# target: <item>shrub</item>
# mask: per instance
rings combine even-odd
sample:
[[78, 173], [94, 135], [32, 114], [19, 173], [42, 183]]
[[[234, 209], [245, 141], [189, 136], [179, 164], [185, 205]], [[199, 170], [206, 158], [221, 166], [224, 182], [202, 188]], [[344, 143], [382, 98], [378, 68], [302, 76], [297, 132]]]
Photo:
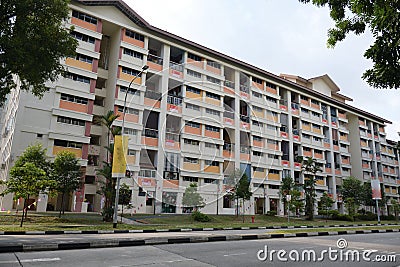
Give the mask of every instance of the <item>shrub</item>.
[[381, 218], [381, 220], [395, 220], [395, 216], [393, 215], [382, 215]]
[[364, 214], [357, 214], [355, 217], [356, 219], [366, 221], [372, 221], [377, 219], [377, 218], [376, 214], [369, 212], [368, 212]]
[[347, 214], [342, 214], [336, 213], [338, 214], [334, 214], [332, 217], [332, 219], [336, 220], [347, 221], [353, 221], [353, 217]]
[[277, 214], [277, 212], [275, 210], [271, 210], [267, 212], [266, 215], [269, 216], [276, 216]]
[[198, 211], [194, 211], [191, 216], [192, 216], [192, 217], [195, 221], [202, 222], [207, 222], [211, 221], [211, 218], [209, 216]]

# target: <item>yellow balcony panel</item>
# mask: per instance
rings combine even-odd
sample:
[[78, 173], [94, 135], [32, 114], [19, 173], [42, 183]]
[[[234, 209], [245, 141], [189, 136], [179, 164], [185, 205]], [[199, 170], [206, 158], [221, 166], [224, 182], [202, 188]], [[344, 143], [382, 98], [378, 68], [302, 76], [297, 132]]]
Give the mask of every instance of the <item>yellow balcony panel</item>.
[[204, 170], [204, 172], [215, 173], [219, 174], [220, 172], [220, 167], [218, 166], [206, 166]]
[[323, 178], [322, 180], [316, 180], [316, 184], [320, 186], [325, 186], [325, 182]]
[[322, 130], [320, 129], [313, 128], [313, 133], [322, 134]]
[[[120, 74], [119, 78], [122, 80], [124, 80], [128, 82], [131, 82], [135, 77], [135, 76], [128, 74], [122, 72], [122, 68], [120, 68]], [[139, 85], [140, 85], [142, 81], [141, 78], [142, 77], [138, 77], [132, 82]]]
[[126, 158], [126, 163], [130, 165], [135, 165], [136, 163], [136, 156], [134, 155], [127, 155]]
[[67, 151], [73, 153], [76, 157], [77, 158], [82, 158], [82, 149], [80, 148], [73, 148], [58, 146], [53, 146], [53, 155], [57, 155], [59, 152], [63, 151]]
[[76, 67], [82, 69], [89, 70], [87, 71], [92, 71], [92, 64], [78, 60], [77, 60], [73, 58], [66, 58], [66, 62], [65, 60], [66, 65]]
[[178, 189], [179, 185], [179, 180], [163, 180], [163, 188], [165, 188]]
[[280, 181], [280, 176], [279, 174], [269, 173], [268, 176], [268, 180]]
[[196, 99], [200, 101], [202, 100], [202, 98], [201, 94], [197, 94], [189, 91], [186, 91], [186, 97], [193, 99]]
[[347, 136], [340, 136], [340, 140], [344, 141], [348, 141], [348, 140]]
[[253, 176], [255, 178], [264, 179], [266, 176], [266, 171], [262, 172], [258, 171], [254, 171]]
[[197, 163], [184, 162], [183, 164], [183, 168], [184, 170], [193, 171], [200, 171], [200, 165], [201, 164]]
[[205, 97], [205, 102], [212, 105], [219, 106], [221, 105], [221, 101], [219, 100], [207, 97]]
[[264, 112], [260, 111], [253, 111], [253, 115], [259, 118], [265, 118]]
[[310, 133], [311, 129], [311, 126], [305, 125], [303, 125], [302, 128], [302, 130], [309, 131]]

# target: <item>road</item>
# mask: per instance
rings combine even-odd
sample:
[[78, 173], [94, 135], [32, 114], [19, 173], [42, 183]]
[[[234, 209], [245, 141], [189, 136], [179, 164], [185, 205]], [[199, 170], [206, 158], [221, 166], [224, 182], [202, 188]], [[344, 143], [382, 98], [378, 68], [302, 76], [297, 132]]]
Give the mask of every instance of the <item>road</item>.
[[[327, 236], [296, 238], [260, 240], [236, 241], [202, 243], [178, 244], [132, 247], [56, 251], [0, 254], [0, 267], [32, 266], [110, 266], [238, 266], [242, 267], [249, 266], [357, 266], [400, 266], [400, 233], [386, 233], [384, 234], [350, 235], [340, 236]], [[370, 255], [369, 259], [375, 259], [376, 255], [396, 257], [396, 261], [382, 263], [374, 262], [365, 262], [360, 257], [360, 262], [330, 261], [327, 254], [323, 262], [299, 262], [293, 263], [289, 258], [287, 262], [280, 262], [277, 258], [276, 253], [272, 262], [268, 259], [264, 261], [259, 260], [257, 255], [260, 250], [264, 250], [267, 244], [268, 251], [284, 249], [289, 253], [290, 250], [298, 250], [301, 254], [302, 250], [315, 250], [318, 259], [321, 250], [330, 248], [337, 249], [337, 242], [338, 238], [346, 238], [348, 246], [343, 251], [348, 249], [361, 251], [368, 250], [378, 250]]]

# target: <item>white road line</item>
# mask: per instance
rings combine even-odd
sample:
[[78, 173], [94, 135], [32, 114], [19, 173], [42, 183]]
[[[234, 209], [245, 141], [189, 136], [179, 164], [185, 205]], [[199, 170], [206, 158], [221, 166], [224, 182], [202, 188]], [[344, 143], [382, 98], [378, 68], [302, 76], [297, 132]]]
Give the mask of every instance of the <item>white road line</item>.
[[60, 261], [61, 259], [57, 257], [58, 258], [42, 258], [32, 259], [28, 259], [20, 260], [21, 263], [36, 262], [45, 262], [56, 261]]
[[14, 263], [18, 263], [18, 261], [16, 260], [14, 261], [0, 261], [0, 267], [1, 265], [2, 264], [7, 264]]
[[248, 253], [236, 253], [234, 254], [227, 254], [223, 255], [224, 257], [233, 256], [244, 255]]

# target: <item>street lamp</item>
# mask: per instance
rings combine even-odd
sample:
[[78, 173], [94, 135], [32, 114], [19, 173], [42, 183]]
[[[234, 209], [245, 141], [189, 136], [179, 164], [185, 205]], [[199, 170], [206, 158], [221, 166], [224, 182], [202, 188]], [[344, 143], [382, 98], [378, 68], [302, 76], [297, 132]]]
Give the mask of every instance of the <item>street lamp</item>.
[[[121, 134], [123, 137], [124, 133], [125, 116], [126, 110], [126, 106], [127, 96], [132, 84], [143, 72], [149, 68], [149, 66], [145, 65], [144, 65], [139, 73], [131, 80], [127, 89], [125, 93], [123, 110], [122, 123]], [[115, 198], [114, 205], [113, 227], [114, 228], [118, 227], [117, 226], [118, 220], [118, 205], [119, 197], [120, 181], [120, 177], [117, 177], [117, 182]]]

